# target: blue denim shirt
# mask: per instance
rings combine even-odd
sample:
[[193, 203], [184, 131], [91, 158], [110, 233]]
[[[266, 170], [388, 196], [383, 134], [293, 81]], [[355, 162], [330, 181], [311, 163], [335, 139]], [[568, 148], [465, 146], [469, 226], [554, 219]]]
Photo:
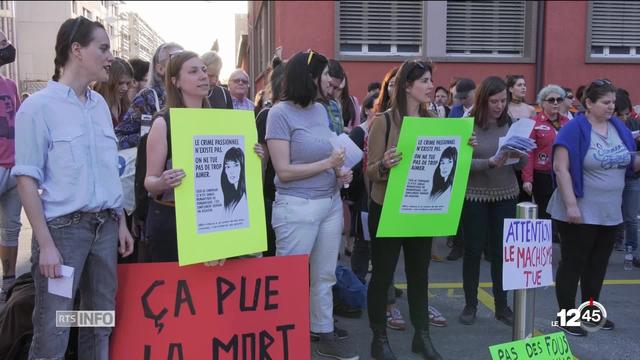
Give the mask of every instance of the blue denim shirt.
[[31, 96], [24, 102], [16, 116], [16, 165], [11, 172], [15, 176], [28, 176], [34, 178], [42, 191], [41, 197], [45, 218], [48, 220], [78, 211], [93, 212], [109, 209], [121, 212], [122, 186], [118, 175], [117, 146], [109, 109], [105, 101], [98, 93], [87, 89], [86, 102], [82, 103], [71, 88], [58, 82], [49, 81], [47, 87]]

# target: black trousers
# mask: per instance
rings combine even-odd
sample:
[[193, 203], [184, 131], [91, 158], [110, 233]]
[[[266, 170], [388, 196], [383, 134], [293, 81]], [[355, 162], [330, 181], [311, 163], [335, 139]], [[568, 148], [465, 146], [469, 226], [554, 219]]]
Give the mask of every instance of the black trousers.
[[491, 275], [493, 283], [493, 292], [496, 310], [502, 309], [507, 306], [507, 294], [502, 285], [502, 265], [503, 259], [502, 250], [503, 228], [505, 218], [514, 218], [516, 211], [516, 199], [491, 202], [481, 202], [465, 200], [462, 215], [462, 219], [465, 233], [464, 240], [463, 277], [463, 287], [467, 306], [477, 307], [478, 301], [477, 297], [478, 291], [480, 271], [481, 255], [487, 244], [491, 261]]
[[601, 291], [611, 253], [615, 242], [617, 226], [609, 226], [582, 224], [571, 224], [560, 221], [556, 221], [561, 238], [561, 257], [556, 275], [556, 295], [558, 303], [560, 309], [572, 309], [576, 306], [575, 301], [577, 290], [578, 281], [580, 281], [581, 289], [581, 301], [585, 302], [592, 298], [597, 302]]
[[428, 267], [430, 262], [432, 238], [417, 237], [413, 238], [380, 238], [376, 237], [382, 206], [372, 201], [369, 208], [369, 229], [372, 236], [371, 247], [371, 257], [373, 268], [371, 279], [368, 289], [368, 313], [371, 328], [380, 328], [386, 326], [386, 316], [387, 294], [391, 285], [401, 248], [403, 249], [407, 282], [407, 293], [409, 305], [411, 322], [415, 329], [423, 330], [428, 327], [427, 309], [428, 277]]
[[151, 262], [174, 262], [178, 261], [176, 218], [175, 207], [169, 206], [150, 200], [146, 223], [146, 230], [147, 240], [149, 244], [150, 252]]
[[266, 257], [275, 256], [276, 252], [276, 237], [275, 232], [272, 226], [272, 210], [273, 200], [265, 198], [265, 216], [266, 220], [267, 240], [268, 249], [264, 252], [263, 251], [263, 256]]

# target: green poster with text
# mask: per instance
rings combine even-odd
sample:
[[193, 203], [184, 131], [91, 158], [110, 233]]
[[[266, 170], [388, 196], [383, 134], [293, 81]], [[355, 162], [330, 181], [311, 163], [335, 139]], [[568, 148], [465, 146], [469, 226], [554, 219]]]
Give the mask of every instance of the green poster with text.
[[575, 360], [569, 345], [564, 332], [558, 332], [549, 334], [492, 346], [489, 349], [493, 360]]
[[403, 121], [396, 150], [402, 153], [403, 159], [390, 173], [380, 221], [377, 233], [377, 237], [402, 237], [443, 236], [456, 235], [467, 185], [473, 148], [468, 143], [473, 130], [473, 118], [450, 119], [405, 117]]

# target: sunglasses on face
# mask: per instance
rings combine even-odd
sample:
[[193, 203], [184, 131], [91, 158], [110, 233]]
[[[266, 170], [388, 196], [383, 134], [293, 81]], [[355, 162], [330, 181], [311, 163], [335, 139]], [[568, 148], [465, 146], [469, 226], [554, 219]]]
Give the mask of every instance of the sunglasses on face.
[[564, 100], [564, 98], [562, 97], [557, 97], [555, 98], [551, 98], [545, 99], [546, 102], [556, 104], [562, 103]]
[[240, 84], [244, 85], [248, 85], [249, 83], [249, 81], [244, 79], [234, 79], [230, 81], [234, 82], [236, 84], [240, 85]]

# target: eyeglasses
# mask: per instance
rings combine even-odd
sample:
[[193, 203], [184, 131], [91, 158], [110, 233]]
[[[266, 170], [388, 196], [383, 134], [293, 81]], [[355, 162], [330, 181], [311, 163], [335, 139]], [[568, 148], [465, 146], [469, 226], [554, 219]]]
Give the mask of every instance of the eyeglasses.
[[606, 79], [599, 79], [592, 81], [592, 83], [590, 84], [597, 86], [611, 85], [612, 83], [610, 80]]
[[249, 81], [244, 79], [234, 79], [230, 81], [234, 82], [235, 84], [239, 84], [248, 85], [249, 83]]
[[563, 102], [564, 100], [564, 98], [562, 97], [557, 97], [555, 98], [551, 98], [545, 99], [546, 102], [551, 103], [558, 104]]

